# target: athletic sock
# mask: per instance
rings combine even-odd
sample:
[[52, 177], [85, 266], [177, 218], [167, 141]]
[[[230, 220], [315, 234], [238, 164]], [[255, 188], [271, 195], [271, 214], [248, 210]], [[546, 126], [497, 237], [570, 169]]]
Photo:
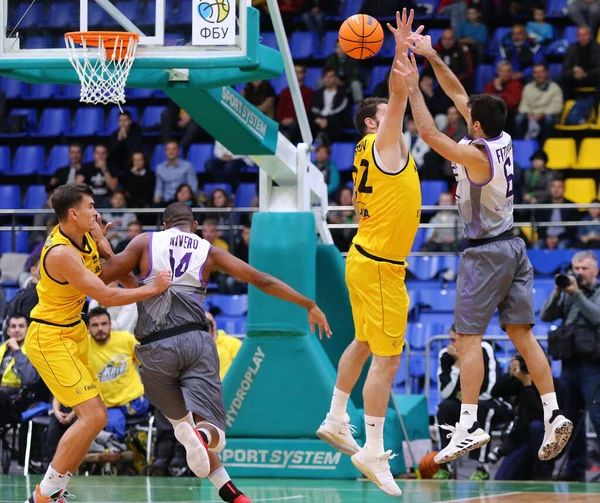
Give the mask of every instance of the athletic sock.
[[544, 423], [548, 424], [555, 409], [559, 409], [556, 393], [553, 392], [541, 395], [542, 405], [543, 403], [544, 419]]
[[181, 419], [172, 419], [167, 417], [168, 420], [172, 425], [174, 429], [178, 424], [185, 422], [189, 424], [194, 428], [195, 428], [195, 424], [193, 420], [193, 417], [192, 412], [188, 412], [186, 416]]
[[344, 392], [340, 390], [336, 387], [334, 387], [330, 410], [329, 414], [339, 421], [345, 421], [346, 415], [347, 405], [350, 395], [349, 393]]
[[69, 481], [70, 477], [67, 471], [67, 474], [61, 474], [54, 469], [50, 464], [45, 475], [39, 486], [41, 494], [48, 497], [53, 494], [57, 491], [65, 488]]
[[198, 428], [198, 432], [206, 443], [206, 446], [209, 446], [212, 440], [212, 435], [208, 429], [202, 428]]
[[460, 426], [464, 429], [470, 429], [477, 420], [478, 404], [461, 404], [460, 421]]
[[384, 453], [384, 440], [383, 436], [385, 417], [377, 417], [365, 415], [366, 437], [365, 449], [366, 453], [369, 457], [377, 457]]
[[219, 491], [219, 495], [223, 501], [230, 503], [234, 503], [237, 497], [244, 494], [235, 486], [225, 468], [222, 466], [209, 475], [208, 479]]

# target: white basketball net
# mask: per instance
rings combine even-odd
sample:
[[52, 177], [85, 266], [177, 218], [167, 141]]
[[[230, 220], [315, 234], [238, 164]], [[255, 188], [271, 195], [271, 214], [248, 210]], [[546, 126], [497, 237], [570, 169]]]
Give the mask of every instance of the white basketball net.
[[77, 72], [81, 82], [80, 101], [92, 104], [103, 104], [114, 103], [120, 106], [125, 102], [125, 85], [134, 60], [138, 41], [136, 37], [124, 32], [123, 36], [117, 36], [114, 43], [114, 48], [107, 51], [102, 36], [98, 35], [97, 47], [87, 45], [84, 37], [66, 34], [65, 39], [70, 61]]

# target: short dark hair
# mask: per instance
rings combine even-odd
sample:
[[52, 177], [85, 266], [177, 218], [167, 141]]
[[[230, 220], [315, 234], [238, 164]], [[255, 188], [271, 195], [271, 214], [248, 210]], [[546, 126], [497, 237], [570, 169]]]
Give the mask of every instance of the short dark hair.
[[164, 146], [166, 147], [166, 146], [171, 143], [175, 143], [179, 148], [179, 143], [176, 139], [172, 138], [170, 138], [165, 142]]
[[368, 118], [374, 118], [376, 114], [379, 104], [388, 104], [388, 99], [379, 97], [369, 97], [361, 102], [357, 108], [354, 117], [354, 125], [361, 135], [365, 135], [366, 126], [364, 121]]
[[470, 97], [467, 104], [470, 109], [472, 122], [480, 122], [484, 134], [489, 138], [494, 138], [500, 136], [505, 126], [507, 115], [507, 109], [504, 100], [495, 96], [484, 94], [477, 94]]
[[85, 184], [67, 184], [58, 187], [51, 196], [51, 205], [60, 222], [61, 221], [65, 220], [68, 214], [68, 210], [78, 205], [82, 200], [85, 194], [93, 198], [94, 194], [91, 188]]
[[8, 322], [8, 327], [10, 324], [11, 320], [16, 319], [20, 319], [22, 318], [26, 320], [26, 324], [29, 325], [29, 321], [27, 316], [23, 313], [19, 312], [15, 313], [14, 313], [9, 317]]
[[163, 213], [163, 223], [167, 225], [173, 225], [180, 222], [186, 222], [193, 225], [194, 219], [193, 213], [191, 209], [188, 205], [184, 203], [177, 202], [171, 204], [167, 207]]
[[127, 225], [127, 229], [128, 228], [131, 226], [136, 225], [142, 227], [143, 227], [142, 223], [138, 220], [135, 220], [131, 222]]
[[83, 145], [81, 142], [77, 141], [72, 141], [74, 142], [69, 143], [69, 148], [74, 147], [78, 147], [83, 153]]
[[543, 162], [547, 164], [548, 160], [548, 156], [547, 155], [544, 151], [540, 149], [535, 152], [534, 153], [531, 157], [530, 160], [531, 161], [538, 159], [543, 161]]
[[563, 175], [559, 173], [555, 173], [552, 178], [550, 182], [551, 183], [555, 182], [556, 181], [560, 182], [564, 184], [565, 182], [564, 176]]
[[322, 72], [322, 77], [326, 77], [324, 76], [331, 72], [332, 72], [337, 75], [336, 71], [332, 68], [329, 67], [325, 67]]
[[456, 331], [456, 327], [454, 323], [453, 322], [449, 330], [451, 332], [457, 333]]
[[128, 110], [124, 110], [119, 113], [119, 117], [122, 116], [126, 116], [130, 119], [132, 119], [132, 116], [131, 114]]
[[109, 319], [110, 322], [110, 315], [106, 308], [99, 306], [90, 310], [87, 317], [88, 319], [88, 324], [92, 318], [106, 315]]

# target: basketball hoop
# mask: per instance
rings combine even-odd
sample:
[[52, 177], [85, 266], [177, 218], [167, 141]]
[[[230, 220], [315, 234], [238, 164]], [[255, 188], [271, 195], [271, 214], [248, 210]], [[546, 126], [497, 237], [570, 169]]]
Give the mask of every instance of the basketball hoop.
[[116, 103], [121, 109], [121, 104], [125, 102], [125, 87], [130, 70], [135, 59], [135, 54], [139, 39], [139, 34], [128, 32], [69, 32], [64, 35], [66, 45], [71, 63], [77, 72], [81, 82], [80, 102], [94, 104], [101, 104]]

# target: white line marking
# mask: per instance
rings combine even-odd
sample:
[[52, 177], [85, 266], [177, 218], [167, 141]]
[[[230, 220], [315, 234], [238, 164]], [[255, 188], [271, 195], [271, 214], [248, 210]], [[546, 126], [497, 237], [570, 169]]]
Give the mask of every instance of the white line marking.
[[496, 498], [501, 497], [512, 496], [522, 494], [522, 492], [510, 492], [506, 493], [493, 493], [477, 496], [465, 498], [459, 498], [451, 500], [442, 500], [431, 503], [460, 503], [468, 501], [483, 500], [490, 498]]

